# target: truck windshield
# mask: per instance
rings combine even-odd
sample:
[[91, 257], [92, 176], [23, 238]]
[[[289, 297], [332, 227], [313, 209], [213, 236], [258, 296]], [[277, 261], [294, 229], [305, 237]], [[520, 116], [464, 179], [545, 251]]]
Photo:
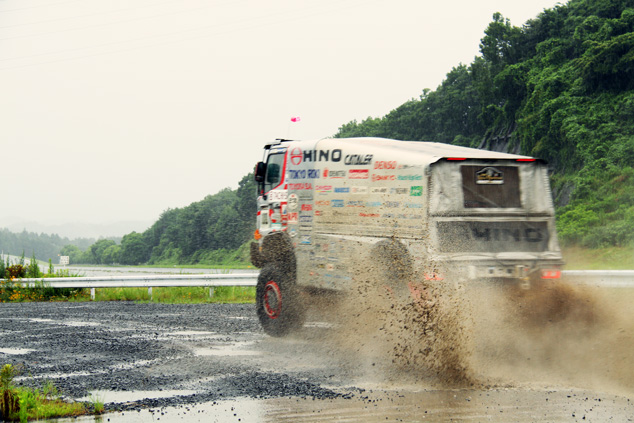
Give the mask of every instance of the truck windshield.
[[264, 185], [264, 192], [267, 192], [279, 185], [282, 180], [282, 172], [284, 168], [284, 162], [285, 152], [282, 152], [277, 153], [273, 153], [268, 156], [266, 173]]

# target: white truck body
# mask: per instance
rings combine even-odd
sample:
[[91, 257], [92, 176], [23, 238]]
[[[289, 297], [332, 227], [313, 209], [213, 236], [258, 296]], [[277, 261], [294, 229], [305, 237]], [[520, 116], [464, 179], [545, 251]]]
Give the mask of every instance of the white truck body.
[[411, 257], [415, 272], [427, 278], [459, 282], [487, 278], [525, 282], [530, 278], [558, 278], [562, 259], [555, 231], [555, 218], [546, 163], [530, 157], [468, 148], [438, 143], [401, 141], [376, 138], [351, 138], [308, 141], [283, 141], [265, 146], [265, 164], [260, 169], [261, 179], [257, 222], [260, 252], [266, 255], [266, 238], [276, 234], [290, 240], [294, 283], [301, 287], [331, 290], [346, 290], [353, 281], [359, 260], [372, 260], [372, 247], [388, 240], [402, 247], [399, 251]]

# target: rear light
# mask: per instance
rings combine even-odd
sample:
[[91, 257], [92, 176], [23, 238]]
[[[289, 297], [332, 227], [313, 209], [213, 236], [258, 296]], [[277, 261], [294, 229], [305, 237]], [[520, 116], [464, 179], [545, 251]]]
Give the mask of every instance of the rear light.
[[463, 161], [467, 159], [465, 158], [447, 158], [447, 160], [458, 161]]
[[541, 278], [544, 279], [560, 279], [561, 277], [561, 272], [560, 270], [550, 269], [542, 269], [541, 274]]
[[525, 159], [516, 159], [516, 161], [521, 162], [533, 162], [537, 160], [533, 158], [527, 158]]

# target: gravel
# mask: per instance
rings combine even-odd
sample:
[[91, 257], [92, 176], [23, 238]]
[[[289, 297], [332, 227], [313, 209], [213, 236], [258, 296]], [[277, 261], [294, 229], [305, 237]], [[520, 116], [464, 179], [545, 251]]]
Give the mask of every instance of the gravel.
[[18, 303], [0, 304], [0, 364], [14, 364], [22, 370], [16, 381], [17, 386], [41, 387], [43, 382], [49, 380], [69, 399], [87, 398], [92, 392], [115, 393], [124, 400], [105, 402], [106, 411], [124, 410], [192, 404], [241, 397], [258, 398], [295, 397], [323, 399], [352, 397], [354, 388], [332, 388], [332, 375], [315, 372], [308, 374], [301, 368], [290, 370], [277, 365], [266, 347], [275, 343], [261, 332], [253, 304], [197, 304], [181, 305], [159, 304], [139, 304], [131, 302], [93, 302], [89, 303]]

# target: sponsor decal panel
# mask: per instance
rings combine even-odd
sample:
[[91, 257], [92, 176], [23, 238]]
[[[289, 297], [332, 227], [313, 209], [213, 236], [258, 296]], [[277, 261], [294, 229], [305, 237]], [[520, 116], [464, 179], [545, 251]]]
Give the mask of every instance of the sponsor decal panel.
[[386, 201], [384, 204], [385, 207], [392, 208], [396, 208], [400, 207], [400, 203], [398, 202], [390, 201]]
[[331, 192], [333, 187], [330, 185], [316, 185], [314, 189], [318, 192]]
[[475, 180], [476, 184], [486, 184], [488, 185], [493, 184], [495, 185], [504, 184], [504, 176], [503, 172], [496, 168], [492, 167], [485, 167], [476, 173], [476, 178]]
[[390, 194], [394, 194], [407, 195], [408, 193], [408, 189], [406, 188], [390, 188]]
[[358, 216], [363, 217], [369, 217], [376, 218], [380, 217], [380, 214], [376, 213], [364, 213], [362, 212], [358, 214], [360, 215]]
[[411, 186], [410, 189], [410, 196], [422, 196], [423, 191], [423, 187], [421, 186]]
[[272, 190], [274, 191], [269, 191], [268, 197], [270, 200], [279, 201], [287, 201], [288, 195], [286, 190]]
[[345, 178], [346, 174], [346, 170], [331, 170], [325, 169], [323, 173], [323, 177], [326, 178]]
[[315, 203], [316, 206], [329, 206], [330, 204], [330, 200], [317, 200]]
[[298, 165], [302, 163], [303, 155], [302, 149], [298, 147], [294, 147], [290, 152], [290, 160], [293, 165]]
[[334, 190], [335, 193], [348, 193], [350, 192], [350, 188], [348, 187], [335, 187]]
[[413, 208], [418, 209], [423, 208], [423, 205], [419, 203], [405, 203], [405, 208]]
[[309, 215], [303, 215], [299, 217], [299, 223], [302, 224], [309, 224], [313, 222], [313, 216]]
[[291, 190], [312, 190], [312, 184], [310, 183], [289, 183], [287, 187]]
[[312, 204], [302, 204], [301, 207], [301, 211], [312, 211], [313, 209], [313, 208]]
[[372, 174], [372, 180], [373, 182], [382, 181], [392, 181], [396, 180], [396, 175], [384, 175]]
[[419, 181], [423, 179], [422, 175], [398, 175], [398, 178], [396, 178], [400, 181]]
[[352, 200], [351, 201], [347, 201], [346, 206], [347, 207], [365, 207], [365, 203], [364, 201]]
[[366, 201], [366, 206], [369, 207], [380, 207], [382, 206], [382, 202], [380, 201], [368, 201], [367, 203]]
[[387, 194], [388, 192], [388, 188], [386, 187], [372, 187], [371, 189], [371, 193], [374, 194]]
[[289, 179], [320, 179], [320, 169], [303, 169], [297, 170], [289, 169], [288, 171]]
[[296, 224], [298, 221], [298, 213], [296, 212], [292, 212], [288, 214], [288, 223], [291, 224]]
[[358, 155], [355, 154], [351, 155], [346, 155], [344, 161], [345, 165], [368, 165], [372, 163], [373, 155], [369, 154], [370, 155]]
[[348, 175], [349, 179], [368, 179], [369, 177], [369, 170], [367, 169], [351, 169], [348, 171]]
[[362, 186], [360, 187], [352, 187], [351, 190], [352, 194], [367, 194], [368, 192], [368, 187]]
[[336, 208], [340, 208], [344, 207], [344, 200], [337, 199], [335, 200], [331, 200], [331, 206]]
[[297, 210], [299, 202], [298, 196], [297, 195], [293, 193], [288, 196], [287, 205], [288, 203], [288, 208], [291, 210]]
[[374, 169], [386, 169], [390, 170], [393, 169], [397, 169], [397, 162], [395, 161], [376, 161], [374, 165]]

